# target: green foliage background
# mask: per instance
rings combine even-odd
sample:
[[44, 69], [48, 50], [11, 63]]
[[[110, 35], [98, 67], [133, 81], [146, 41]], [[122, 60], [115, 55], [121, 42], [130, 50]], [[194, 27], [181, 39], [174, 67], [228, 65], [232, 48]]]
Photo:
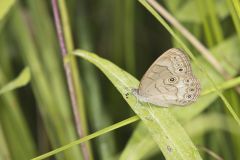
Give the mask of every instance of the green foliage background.
[[[197, 64], [193, 62], [193, 70], [202, 83], [202, 95], [196, 103], [188, 107], [182, 108], [163, 109], [154, 107], [149, 109], [147, 104], [141, 104], [140, 108], [136, 105], [135, 96], [124, 97], [131, 87], [137, 87], [138, 82], [134, 77], [140, 79], [152, 62], [167, 49], [174, 47], [182, 47], [179, 43], [155, 17], [140, 3], [145, 1], [123, 0], [75, 0], [67, 1], [59, 0], [61, 14], [66, 6], [69, 22], [63, 22], [63, 27], [69, 26], [71, 30], [70, 37], [64, 37], [69, 49], [76, 57], [78, 68], [72, 72], [79, 74], [79, 79], [75, 85], [77, 92], [79, 111], [83, 123], [84, 135], [88, 135], [123, 120], [135, 115], [140, 117], [141, 121], [107, 133], [87, 142], [90, 159], [108, 160], [171, 159], [200, 159], [199, 152], [203, 160], [214, 159], [206, 152], [211, 151], [225, 159], [230, 160], [240, 158], [240, 127], [233, 118], [204, 73], [200, 71]], [[0, 5], [0, 160], [21, 160], [30, 159], [60, 147], [78, 139], [76, 132], [63, 66], [65, 61], [61, 56], [52, 13], [51, 2], [46, 0], [1, 0]], [[240, 82], [238, 75], [240, 67], [240, 6], [239, 1], [233, 0], [161, 0], [160, 3], [183, 25], [200, 41], [211, 51], [214, 56], [232, 78], [226, 81], [206, 59], [187, 41], [183, 35], [172, 26], [170, 29], [174, 30], [181, 40], [194, 55], [198, 63], [207, 72], [217, 85], [233, 108], [235, 114], [239, 116], [239, 94], [235, 88]], [[53, 156], [56, 160], [78, 160], [83, 158], [80, 145], [76, 145]], [[169, 138], [174, 145], [172, 154], [167, 151], [166, 144]], [[196, 150], [195, 146], [203, 147], [209, 151]], [[97, 56], [90, 52], [99, 53]], [[102, 72], [96, 69], [95, 64]]]

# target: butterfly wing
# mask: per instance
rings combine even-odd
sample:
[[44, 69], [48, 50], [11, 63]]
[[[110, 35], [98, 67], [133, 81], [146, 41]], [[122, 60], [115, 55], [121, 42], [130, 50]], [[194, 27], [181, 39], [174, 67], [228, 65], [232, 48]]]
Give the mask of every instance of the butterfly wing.
[[138, 93], [141, 97], [145, 97], [145, 101], [158, 105], [162, 106], [177, 105], [185, 105], [195, 101], [199, 94], [200, 90], [200, 85], [198, 80], [192, 74], [192, 72], [189, 58], [186, 55], [181, 49], [173, 48], [168, 50], [159, 57], [150, 67], [144, 75], [141, 81], [139, 86]]

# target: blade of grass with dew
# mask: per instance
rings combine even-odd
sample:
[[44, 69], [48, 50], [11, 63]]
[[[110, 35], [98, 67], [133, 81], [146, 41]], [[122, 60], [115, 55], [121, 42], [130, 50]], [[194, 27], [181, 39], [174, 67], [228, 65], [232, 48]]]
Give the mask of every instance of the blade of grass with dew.
[[6, 84], [0, 88], [0, 96], [5, 93], [13, 90], [24, 86], [28, 84], [30, 82], [31, 76], [30, 71], [28, 67], [24, 68], [18, 76], [18, 77], [11, 81]]
[[235, 111], [234, 111], [232, 106], [230, 105], [228, 101], [223, 94], [219, 91], [217, 86], [213, 79], [210, 77], [206, 69], [201, 65], [200, 64], [192, 53], [189, 49], [183, 42], [175, 33], [162, 17], [145, 1], [143, 0], [139, 0], [140, 3], [158, 20], [168, 31], [173, 37], [182, 47], [190, 57], [197, 66], [200, 71], [205, 75], [207, 80], [216, 88], [216, 92], [220, 98], [221, 98], [224, 103], [226, 108], [227, 108], [231, 115], [232, 115], [239, 125], [240, 127], [240, 119], [237, 115]]
[[[31, 82], [33, 90], [38, 106], [39, 111], [40, 111], [43, 122], [52, 147], [56, 147], [67, 143], [72, 140], [76, 138], [75, 135], [72, 135], [73, 131], [73, 126], [71, 114], [70, 109], [66, 107], [66, 112], [62, 112], [57, 105], [53, 92], [48, 81], [48, 74], [46, 71], [40, 58], [33, 39], [32, 34], [30, 34], [30, 30], [26, 24], [28, 24], [24, 18], [24, 16], [21, 11], [19, 5], [15, 5], [15, 7], [12, 13], [12, 17], [10, 19], [10, 23], [9, 28], [14, 38], [18, 40], [15, 45], [20, 49], [18, 51], [23, 59], [25, 64], [30, 67], [32, 78]], [[73, 148], [67, 152], [64, 152], [56, 157], [58, 159], [81, 159], [82, 157], [79, 148]]]
[[185, 159], [183, 160], [192, 159], [201, 159], [201, 158], [196, 148], [184, 130], [181, 126], [172, 115], [167, 108], [163, 108], [151, 107], [148, 103], [142, 104], [137, 104], [136, 97], [132, 95], [132, 88], [136, 88], [139, 82], [133, 77], [129, 74], [112, 63], [111, 62], [99, 57], [92, 53], [85, 51], [81, 50], [77, 50], [72, 53], [96, 65], [109, 79], [122, 95], [132, 108], [142, 120], [146, 126], [163, 153], [166, 159]]

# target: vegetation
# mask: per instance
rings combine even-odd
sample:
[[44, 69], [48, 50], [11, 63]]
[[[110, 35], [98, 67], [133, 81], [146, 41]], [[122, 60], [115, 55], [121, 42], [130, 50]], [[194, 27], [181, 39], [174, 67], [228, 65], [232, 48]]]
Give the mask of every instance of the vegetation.
[[[240, 111], [239, 107], [240, 103], [240, 79], [239, 75], [240, 65], [240, 2], [236, 0], [135, 0], [73, 0], [69, 1], [59, 0], [44, 1], [40, 0], [0, 0], [0, 160], [50, 159], [63, 160], [113, 160], [117, 159], [124, 160], [156, 159], [179, 160], [222, 159], [231, 160], [240, 158]], [[202, 89], [201, 94], [196, 103], [183, 107], [162, 108], [141, 102], [132, 94], [132, 89], [138, 87], [140, 78], [155, 59], [168, 49], [175, 47], [184, 49], [191, 59], [194, 74], [200, 79]]]

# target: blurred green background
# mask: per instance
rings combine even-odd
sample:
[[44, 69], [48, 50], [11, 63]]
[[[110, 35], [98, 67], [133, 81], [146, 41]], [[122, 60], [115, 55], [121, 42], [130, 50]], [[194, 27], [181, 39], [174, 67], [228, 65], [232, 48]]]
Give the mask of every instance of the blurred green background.
[[[0, 160], [23, 160], [32, 158], [73, 141], [77, 139], [73, 117], [59, 45], [54, 24], [51, 2], [47, 0], [1, 0], [0, 5], [0, 89], [4, 87], [7, 83], [16, 78], [25, 67], [29, 67], [31, 74], [30, 82], [26, 86], [0, 95]], [[130, 0], [72, 0], [65, 2], [68, 13], [74, 49], [84, 49], [95, 53], [109, 60], [139, 79], [155, 59], [169, 48], [180, 47], [163, 26], [138, 1]], [[239, 2], [230, 0], [159, 0], [158, 2], [162, 5], [203, 44], [212, 51], [219, 62], [229, 73], [233, 77], [237, 77], [240, 69], [240, 21]], [[204, 160], [214, 159], [206, 152], [211, 151], [227, 160], [233, 160], [240, 159], [240, 146], [239, 127], [228, 112], [221, 100], [215, 95], [210, 95], [200, 102], [201, 109], [190, 115], [188, 112], [179, 119], [188, 132], [194, 143], [209, 150], [198, 149]], [[91, 64], [78, 58], [78, 70], [80, 78], [78, 92], [80, 93], [78, 99], [81, 108], [84, 126], [84, 135], [92, 133], [125, 119], [135, 114], [123, 99], [120, 94], [103, 74]], [[164, 158], [160, 150], [154, 143], [144, 127], [138, 122], [101, 136], [88, 142], [88, 148], [91, 159], [102, 160], [126, 159], [130, 160], [145, 159], [155, 160]], [[217, 82], [223, 82], [223, 76], [218, 73], [184, 37], [181, 33], [172, 27], [206, 68], [214, 75], [213, 79]], [[83, 159], [79, 145], [56, 155], [51, 159], [64, 160], [76, 160]], [[230, 89], [223, 92], [238, 116], [240, 111], [239, 106], [239, 93], [234, 89]], [[197, 73], [200, 78], [201, 73]]]

